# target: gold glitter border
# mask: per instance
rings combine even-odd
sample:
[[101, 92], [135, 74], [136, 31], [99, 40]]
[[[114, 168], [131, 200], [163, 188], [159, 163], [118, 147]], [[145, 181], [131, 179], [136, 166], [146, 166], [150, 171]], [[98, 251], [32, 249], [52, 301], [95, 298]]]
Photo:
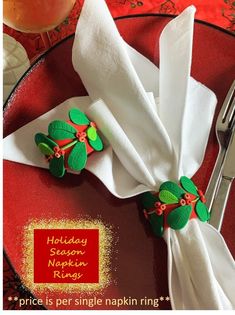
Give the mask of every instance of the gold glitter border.
[[[100, 219], [81, 219], [75, 220], [62, 219], [54, 220], [31, 220], [24, 228], [23, 255], [22, 268], [22, 281], [24, 285], [34, 291], [43, 292], [49, 292], [53, 291], [70, 293], [75, 292], [94, 293], [95, 291], [102, 290], [108, 286], [111, 282], [111, 248], [113, 240], [112, 231], [112, 227], [104, 224]], [[99, 229], [99, 283], [34, 283], [34, 229]]]

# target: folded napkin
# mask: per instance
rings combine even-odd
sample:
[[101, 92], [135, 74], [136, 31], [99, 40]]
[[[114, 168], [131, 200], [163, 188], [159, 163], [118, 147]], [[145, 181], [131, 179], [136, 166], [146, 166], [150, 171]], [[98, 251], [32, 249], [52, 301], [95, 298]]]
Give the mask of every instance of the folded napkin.
[[[95, 121], [104, 138], [105, 148], [102, 152], [92, 155], [88, 160], [86, 168], [98, 177], [112, 194], [120, 198], [127, 198], [148, 191], [157, 191], [162, 183], [168, 180], [178, 181], [181, 176], [192, 177], [199, 168], [203, 160], [216, 103], [216, 97], [210, 90], [190, 77], [193, 32], [194, 6], [189, 7], [180, 15], [166, 25], [160, 37], [160, 70], [147, 59], [125, 43], [120, 36], [104, 1], [86, 0], [78, 22], [73, 48], [73, 66], [80, 76], [90, 97], [74, 98], [66, 101], [57, 107], [21, 128], [4, 139], [4, 159], [41, 167], [49, 167], [42, 159], [32, 139], [32, 135], [39, 131], [46, 133], [48, 124], [52, 119], [66, 119], [68, 109], [76, 106], [85, 111], [89, 118]], [[221, 235], [211, 225], [192, 218], [183, 230], [165, 229], [164, 236], [168, 249], [168, 278], [172, 309], [235, 309], [235, 271], [233, 259]]]

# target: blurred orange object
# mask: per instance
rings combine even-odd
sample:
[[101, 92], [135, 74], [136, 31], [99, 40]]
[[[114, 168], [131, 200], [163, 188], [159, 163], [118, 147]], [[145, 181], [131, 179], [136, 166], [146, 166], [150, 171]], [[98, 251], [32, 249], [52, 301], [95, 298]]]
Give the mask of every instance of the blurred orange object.
[[3, 0], [3, 20], [5, 24], [16, 30], [28, 33], [39, 33], [46, 32], [53, 29], [63, 21], [69, 14], [74, 5], [76, 0]]

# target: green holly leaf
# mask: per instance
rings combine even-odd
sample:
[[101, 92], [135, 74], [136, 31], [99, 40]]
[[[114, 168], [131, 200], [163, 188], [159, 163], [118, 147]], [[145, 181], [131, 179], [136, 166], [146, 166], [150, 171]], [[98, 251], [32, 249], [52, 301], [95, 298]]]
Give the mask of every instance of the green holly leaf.
[[96, 128], [92, 127], [90, 127], [87, 129], [87, 133], [88, 139], [89, 139], [93, 141], [95, 141], [97, 137], [97, 133]]
[[150, 192], [146, 192], [141, 195], [141, 201], [143, 208], [148, 210], [154, 207], [155, 202], [159, 201], [159, 198], [151, 193]]
[[152, 213], [154, 214], [149, 215], [149, 222], [150, 222], [153, 233], [158, 237], [162, 237], [164, 231], [163, 222], [163, 215], [158, 216], [156, 213]]
[[84, 142], [78, 142], [74, 147], [71, 152], [68, 158], [68, 162], [69, 168], [75, 171], [79, 171], [83, 169], [85, 166], [87, 161], [87, 157], [86, 146]]
[[53, 148], [58, 146], [57, 143], [52, 140], [42, 133], [37, 133], [35, 136], [35, 142], [38, 146], [39, 143], [44, 143], [48, 145], [51, 149], [55, 149]]
[[167, 190], [161, 190], [159, 194], [159, 198], [163, 203], [168, 204], [173, 204], [178, 203], [178, 198], [173, 194], [169, 191]]
[[205, 222], [209, 220], [210, 216], [207, 206], [199, 200], [198, 200], [196, 204], [195, 210], [198, 217], [202, 222]]
[[51, 174], [55, 176], [60, 178], [64, 176], [65, 172], [64, 161], [64, 157], [63, 155], [58, 158], [54, 157], [54, 158], [50, 160], [49, 165], [49, 167]]
[[192, 210], [192, 209], [191, 205], [184, 205], [186, 206], [182, 206], [178, 207], [170, 212], [167, 217], [167, 222], [169, 226], [173, 229], [178, 230], [183, 228], [187, 223], [190, 217]]
[[54, 120], [56, 121], [51, 122], [48, 127], [48, 132], [50, 136], [51, 137], [56, 140], [74, 139], [72, 138], [74, 138], [77, 132], [77, 131], [74, 127], [63, 121], [59, 120]]
[[188, 192], [196, 196], [199, 196], [197, 191], [197, 187], [195, 185], [192, 180], [191, 180], [187, 177], [186, 176], [182, 176], [180, 179], [180, 182], [183, 188]]
[[92, 148], [97, 151], [101, 151], [103, 148], [103, 143], [101, 139], [97, 133], [97, 137], [95, 141], [88, 139], [88, 141]]
[[168, 182], [165, 182], [161, 185], [159, 190], [162, 191], [162, 190], [166, 190], [170, 192], [176, 197], [179, 199], [180, 199], [183, 197], [181, 196], [185, 194], [185, 191], [175, 183], [170, 181], [166, 181]]
[[72, 122], [78, 125], [89, 125], [90, 121], [86, 115], [78, 109], [76, 108], [74, 108], [69, 111], [69, 117]]
[[54, 154], [54, 151], [49, 147], [51, 146], [49, 146], [45, 143], [39, 143], [38, 146], [39, 150], [45, 155], [50, 155]]

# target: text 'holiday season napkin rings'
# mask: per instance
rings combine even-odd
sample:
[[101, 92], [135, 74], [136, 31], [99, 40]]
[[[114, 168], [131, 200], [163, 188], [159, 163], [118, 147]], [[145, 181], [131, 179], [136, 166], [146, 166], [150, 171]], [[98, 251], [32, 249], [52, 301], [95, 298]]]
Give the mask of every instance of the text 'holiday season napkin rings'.
[[210, 215], [207, 207], [205, 204], [206, 200], [204, 194], [195, 185], [192, 180], [185, 176], [180, 177], [180, 186], [171, 181], [164, 182], [160, 187], [159, 193], [155, 193], [147, 192], [143, 194], [141, 199], [144, 210], [144, 214], [146, 218], [150, 223], [153, 231], [155, 235], [160, 237], [163, 236], [164, 229], [169, 227], [175, 230], [182, 229], [190, 219], [198, 217], [200, 221], [205, 222], [209, 220]]
[[97, 132], [96, 124], [90, 121], [86, 115], [78, 109], [72, 108], [69, 112], [69, 121], [55, 120], [50, 123], [48, 127], [48, 137], [42, 133], [37, 133], [35, 136], [35, 140], [36, 144], [42, 153], [45, 155], [49, 165], [50, 172], [57, 177], [63, 177], [67, 168], [71, 169], [73, 171], [81, 171], [86, 165], [88, 155], [89, 155], [95, 151], [101, 151], [103, 148], [103, 143]]

